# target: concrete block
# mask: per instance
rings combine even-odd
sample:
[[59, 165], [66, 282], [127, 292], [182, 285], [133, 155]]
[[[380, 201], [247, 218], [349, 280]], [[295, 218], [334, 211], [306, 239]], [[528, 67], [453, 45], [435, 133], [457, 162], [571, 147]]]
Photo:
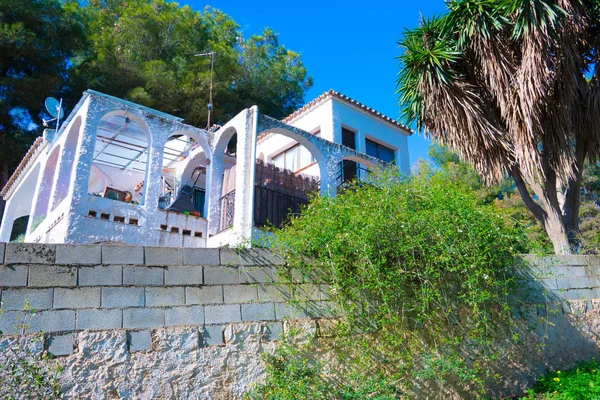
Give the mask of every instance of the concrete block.
[[276, 272], [275, 268], [271, 267], [240, 267], [240, 283], [273, 283], [278, 278]]
[[20, 325], [23, 323], [19, 320], [20, 312], [16, 311], [6, 311], [1, 314], [0, 319], [0, 332], [5, 335], [19, 334], [20, 330]]
[[68, 308], [70, 309], [89, 308], [98, 308], [101, 304], [101, 287], [86, 287], [84, 288], [56, 288], [54, 291], [54, 309]]
[[264, 266], [268, 265], [272, 266], [277, 265], [284, 265], [284, 260], [280, 257], [275, 255], [267, 249], [238, 249], [222, 248], [220, 253], [221, 259], [221, 265], [244, 266]]
[[253, 285], [227, 285], [223, 287], [224, 293], [224, 299], [225, 303], [242, 303], [247, 302], [258, 301], [258, 294], [257, 287]]
[[556, 278], [550, 277], [546, 278], [544, 278], [539, 281], [539, 284], [544, 288], [548, 290], [557, 290], [559, 289]]
[[160, 327], [165, 325], [165, 312], [164, 308], [130, 308], [123, 310], [123, 328], [153, 328]]
[[319, 301], [321, 302], [311, 302], [307, 303], [306, 311], [308, 316], [312, 318], [333, 318], [337, 316], [336, 305], [332, 302]]
[[576, 266], [567, 267], [569, 268], [569, 276], [582, 277], [586, 277], [588, 274], [588, 270], [586, 267]]
[[236, 322], [242, 322], [241, 314], [241, 310], [240, 305], [206, 305], [205, 308], [205, 324], [218, 324]]
[[18, 311], [23, 309], [27, 300], [32, 309], [38, 310], [49, 309], [53, 308], [53, 289], [50, 288], [46, 289], [4, 289], [2, 292], [2, 310], [6, 311], [10, 310], [14, 310]]
[[281, 285], [262, 285], [258, 286], [258, 291], [259, 301], [281, 302], [285, 302], [290, 300], [290, 293], [288, 285], [283, 284]]
[[126, 285], [161, 286], [164, 284], [164, 268], [139, 266], [140, 267], [124, 266], [123, 269], [123, 284]]
[[77, 311], [77, 320], [76, 322], [77, 330], [98, 329], [117, 329], [122, 327], [122, 310], [118, 309], [88, 309], [86, 310], [81, 310]]
[[219, 249], [203, 248], [183, 248], [183, 264], [188, 265], [219, 265], [220, 261], [219, 253]]
[[79, 277], [79, 286], [120, 286], [123, 282], [123, 267], [120, 265], [111, 265], [107, 266], [99, 265], [88, 267], [79, 267], [78, 271]]
[[570, 278], [566, 277], [557, 277], [556, 281], [557, 283], [557, 288], [560, 289], [570, 289], [571, 287]]
[[165, 321], [167, 326], [196, 325], [204, 325], [204, 308], [201, 306], [187, 306], [185, 307], [175, 307], [167, 308], [165, 312]]
[[258, 303], [254, 304], [242, 304], [242, 321], [256, 321], [275, 320], [275, 309], [273, 303]]
[[158, 306], [185, 305], [185, 295], [183, 287], [151, 287], [145, 289], [146, 293], [146, 307]]
[[6, 243], [0, 243], [0, 265], [3, 264], [4, 264], [4, 259], [5, 249]]
[[165, 268], [165, 285], [203, 285], [203, 268], [200, 266], [169, 266]]
[[137, 307], [143, 307], [145, 304], [145, 299], [144, 288], [130, 288], [117, 287], [113, 288], [102, 288], [102, 301], [101, 306], [104, 308], [114, 308]]
[[294, 298], [300, 301], [317, 301], [321, 299], [321, 291], [319, 286], [314, 284], [301, 284], [293, 287], [292, 292]]
[[123, 328], [151, 328], [164, 326], [164, 322], [165, 312], [163, 308], [141, 308], [137, 309], [127, 309], [123, 310]]
[[94, 265], [101, 264], [101, 245], [83, 245], [61, 244], [56, 244], [56, 264], [69, 265]]
[[300, 306], [293, 306], [289, 304], [283, 303], [275, 303], [275, 319], [280, 320], [285, 318], [298, 319], [302, 319], [309, 318], [305, 308]]
[[48, 342], [48, 351], [55, 356], [62, 356], [69, 355], [73, 354], [74, 342], [74, 336], [71, 332], [71, 334], [55, 335], [50, 335]]
[[150, 330], [144, 330], [140, 331], [127, 331], [127, 340], [129, 348], [129, 351], [145, 351], [150, 349], [151, 345], [151, 334]]
[[239, 284], [239, 271], [237, 267], [204, 267], [204, 283], [207, 285], [232, 284]]
[[216, 304], [223, 303], [224, 300], [223, 295], [223, 286], [202, 286], [200, 287], [189, 287], [185, 288], [186, 292], [186, 304]]
[[208, 326], [204, 327], [203, 334], [203, 342], [204, 346], [219, 345], [224, 344], [223, 331], [223, 326], [219, 325]]
[[147, 246], [144, 247], [145, 255], [145, 265], [154, 266], [182, 265], [183, 261], [183, 249], [179, 247], [153, 247]]
[[277, 321], [275, 322], [271, 322], [267, 323], [264, 327], [264, 334], [263, 338], [266, 340], [279, 340], [281, 337], [283, 333], [283, 325], [281, 321]]
[[17, 243], [6, 243], [4, 263], [7, 264], [55, 264], [55, 259], [56, 245], [52, 244]]
[[28, 273], [29, 267], [26, 265], [0, 265], [0, 287], [12, 287], [27, 286]]
[[569, 278], [569, 280], [571, 284], [571, 288], [590, 288], [594, 286], [594, 285], [590, 278], [586, 276], [577, 276]]
[[144, 265], [144, 248], [141, 246], [132, 246], [110, 245], [102, 245], [102, 264], [119, 264], [123, 265], [132, 264]]
[[71, 310], [62, 310], [56, 311], [52, 310], [50, 311], [43, 311], [39, 312], [31, 319], [29, 331], [34, 332], [42, 331], [45, 332], [52, 332], [71, 331], [75, 330], [75, 311]]
[[320, 299], [326, 301], [330, 299], [330, 295], [332, 290], [332, 286], [331, 285], [323, 284], [321, 285], [319, 285]]
[[29, 274], [29, 287], [72, 287], [77, 285], [77, 268], [69, 266], [60, 266], [38, 265], [30, 265]]

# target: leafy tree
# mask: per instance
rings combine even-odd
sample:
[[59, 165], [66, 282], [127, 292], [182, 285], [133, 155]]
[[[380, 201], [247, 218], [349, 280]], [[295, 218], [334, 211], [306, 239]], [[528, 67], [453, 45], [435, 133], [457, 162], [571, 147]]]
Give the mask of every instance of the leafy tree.
[[0, 187], [6, 183], [11, 169], [18, 163], [29, 145], [40, 132], [40, 128], [37, 124], [43, 113], [43, 106], [45, 98], [51, 95], [60, 96], [69, 89], [65, 86], [70, 72], [70, 58], [85, 46], [84, 24], [79, 12], [79, 7], [76, 1], [44, 0], [2, 0], [0, 4]]
[[447, 3], [448, 11], [445, 15], [423, 20], [418, 28], [406, 32], [399, 44], [403, 49], [398, 91], [404, 119], [450, 147], [479, 172], [487, 183], [498, 183], [508, 174], [513, 180], [526, 206], [543, 225], [556, 253], [569, 253], [577, 237], [581, 182], [584, 163], [587, 157], [594, 163], [600, 148], [598, 85], [600, 65], [597, 61], [599, 2], [555, 0], [458, 0]]
[[206, 124], [210, 81], [211, 57], [197, 57], [198, 53], [215, 52], [213, 87], [213, 105], [212, 122], [223, 122], [244, 108], [256, 104], [264, 112], [280, 118], [302, 104], [304, 93], [312, 84], [299, 56], [278, 44], [276, 35], [266, 28], [262, 36], [254, 36], [247, 40], [242, 38], [238, 25], [228, 15], [208, 7], [199, 13], [186, 6], [181, 7], [176, 3], [163, 0], [90, 0], [85, 10], [89, 26], [88, 35], [91, 45], [88, 51], [77, 63], [75, 81], [79, 89], [91, 88], [134, 101], [184, 118], [192, 125], [202, 126]]

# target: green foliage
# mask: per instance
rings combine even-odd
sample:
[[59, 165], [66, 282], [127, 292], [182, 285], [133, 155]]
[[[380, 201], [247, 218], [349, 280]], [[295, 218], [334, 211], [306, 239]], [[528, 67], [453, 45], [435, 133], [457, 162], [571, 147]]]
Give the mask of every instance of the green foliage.
[[[23, 154], [36, 136], [35, 125], [31, 125], [32, 120], [37, 123], [42, 112], [44, 102], [47, 96], [64, 94], [69, 72], [69, 60], [85, 46], [84, 26], [77, 1], [41, 0], [2, 0], [0, 5], [0, 168], [6, 168], [19, 162]], [[0, 169], [1, 174], [7, 172]]]
[[390, 400], [400, 398], [401, 394], [393, 383], [388, 379], [380, 375], [366, 377], [362, 376], [347, 377], [344, 381], [337, 380], [326, 373], [324, 362], [315, 360], [310, 355], [310, 348], [294, 343], [293, 337], [288, 337], [280, 344], [273, 355], [266, 354], [265, 358], [267, 378], [265, 383], [257, 385], [253, 390], [245, 395], [245, 400], [291, 400], [336, 399], [353, 400], [366, 399]]
[[206, 124], [209, 96], [211, 57], [198, 57], [196, 54], [215, 51], [212, 122], [223, 122], [245, 108], [256, 104], [264, 112], [278, 118], [285, 116], [302, 104], [304, 93], [313, 85], [300, 56], [279, 44], [275, 33], [267, 28], [259, 35], [244, 39], [235, 20], [220, 11], [208, 7], [199, 13], [186, 6], [181, 7], [176, 3], [163, 0], [104, 1], [92, 0], [84, 9], [88, 24], [89, 49], [77, 60], [75, 80], [81, 91], [89, 87], [185, 118], [188, 123], [199, 126]]
[[434, 141], [430, 147], [429, 152], [434, 168], [426, 164], [421, 165], [419, 173], [426, 175], [437, 173], [451, 182], [467, 185], [474, 192], [476, 197], [481, 204], [493, 204], [498, 210], [503, 215], [510, 221], [516, 222], [522, 226], [527, 236], [527, 252], [547, 254], [552, 252], [552, 246], [541, 223], [532, 215], [523, 202], [515, 187], [513, 180], [507, 178], [497, 185], [485, 185], [478, 173], [466, 163], [461, 161], [458, 155], [447, 148]]
[[553, 371], [541, 377], [532, 390], [530, 390], [526, 399], [583, 400], [600, 398], [600, 365], [593, 359], [583, 363], [571, 369], [563, 371]]
[[515, 254], [524, 250], [524, 234], [520, 228], [507, 224], [505, 218], [491, 205], [481, 205], [471, 188], [460, 182], [450, 182], [441, 174], [403, 180], [385, 175], [373, 185], [357, 185], [335, 198], [316, 197], [304, 211], [302, 217], [292, 220], [288, 227], [276, 233], [273, 245], [285, 258], [305, 276], [317, 276], [332, 287], [332, 295], [343, 317], [338, 325], [336, 342], [353, 372], [368, 376], [383, 375], [398, 383], [399, 387], [409, 387], [415, 378], [438, 380], [459, 379], [465, 382], [481, 383], [486, 375], [488, 361], [493, 360], [499, 350], [493, 343], [494, 336], [503, 334], [510, 318], [504, 297], [511, 291]]
[[[19, 399], [23, 398], [42, 399], [56, 399], [61, 398], [59, 378], [63, 368], [47, 352], [43, 351], [44, 335], [40, 333], [32, 335], [27, 333], [29, 323], [35, 316], [36, 310], [30, 308], [27, 301], [24, 308], [20, 313], [18, 327], [20, 334], [16, 337], [4, 337], [0, 343], [0, 398], [5, 399]], [[0, 309], [0, 318], [2, 312]]]

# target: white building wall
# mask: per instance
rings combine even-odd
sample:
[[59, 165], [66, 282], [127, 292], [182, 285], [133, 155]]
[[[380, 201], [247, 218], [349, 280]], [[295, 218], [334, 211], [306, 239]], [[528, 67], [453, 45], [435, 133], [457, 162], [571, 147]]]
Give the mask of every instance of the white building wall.
[[335, 132], [334, 136], [340, 138], [338, 143], [341, 143], [341, 133], [342, 127], [349, 129], [356, 132], [356, 150], [362, 153], [366, 153], [365, 140], [367, 138], [391, 148], [395, 151], [396, 164], [401, 172], [408, 175], [410, 171], [408, 152], [407, 135], [400, 132], [399, 128], [392, 125], [370, 115], [366, 112], [357, 107], [350, 106], [344, 102], [334, 100], [333, 105], [333, 109]]

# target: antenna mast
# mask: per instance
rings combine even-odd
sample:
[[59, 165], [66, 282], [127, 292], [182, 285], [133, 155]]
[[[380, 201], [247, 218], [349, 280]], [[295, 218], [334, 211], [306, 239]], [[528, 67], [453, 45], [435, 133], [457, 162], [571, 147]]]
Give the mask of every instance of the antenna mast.
[[213, 80], [214, 62], [214, 58], [215, 54], [212, 50], [211, 52], [209, 52], [197, 54], [195, 56], [201, 57], [202, 56], [210, 56], [211, 58], [210, 84], [209, 89], [209, 97], [208, 110], [207, 131], [210, 127], [211, 113], [212, 112], [213, 104], [212, 94], [213, 86]]

